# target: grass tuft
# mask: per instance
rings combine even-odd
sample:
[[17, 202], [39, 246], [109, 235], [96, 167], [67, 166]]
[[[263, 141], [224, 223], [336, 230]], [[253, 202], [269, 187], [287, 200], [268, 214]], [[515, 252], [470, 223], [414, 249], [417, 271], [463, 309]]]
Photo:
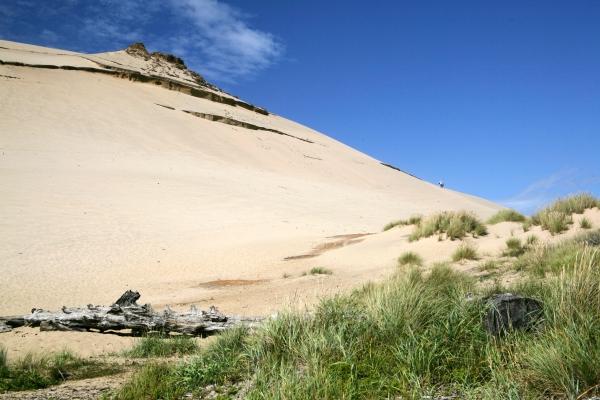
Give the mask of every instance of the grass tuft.
[[504, 210], [500, 210], [487, 221], [488, 224], [496, 224], [502, 222], [524, 222], [526, 219], [526, 217], [514, 210], [510, 209], [506, 209]]
[[402, 254], [398, 259], [398, 266], [405, 266], [409, 265], [416, 266], [422, 266], [423, 264], [423, 260], [418, 254], [409, 251]]
[[409, 218], [410, 219], [393, 221], [384, 226], [383, 231], [386, 231], [398, 226], [403, 226], [414, 225], [418, 224], [422, 220], [422, 216], [418, 215], [414, 215]]
[[332, 275], [333, 273], [333, 271], [327, 268], [323, 267], [313, 267], [310, 271], [303, 273], [304, 276], [309, 274], [312, 275]]
[[477, 250], [473, 245], [463, 242], [455, 251], [452, 256], [452, 260], [455, 262], [463, 260], [477, 260], [478, 258]]
[[520, 239], [512, 237], [506, 240], [506, 244], [507, 248], [506, 249], [503, 253], [504, 256], [513, 257], [517, 257], [521, 255], [525, 252], [526, 248], [527, 247], [522, 244]]
[[553, 235], [561, 233], [569, 228], [569, 225], [573, 224], [572, 216], [559, 211], [550, 210], [552, 211], [543, 211], [537, 214], [532, 217], [533, 224], [541, 225], [542, 229], [550, 231]]
[[592, 228], [592, 224], [591, 223], [588, 219], [584, 217], [584, 218], [581, 219], [579, 223], [580, 224], [580, 228], [585, 229], [590, 229]]
[[162, 357], [178, 356], [196, 353], [199, 348], [194, 338], [189, 336], [182, 335], [178, 336], [151, 335], [138, 340], [135, 344], [132, 349], [125, 352], [126, 356], [137, 358]]
[[443, 212], [433, 215], [423, 220], [415, 226], [414, 230], [408, 239], [412, 241], [438, 234], [440, 239], [444, 233], [451, 240], [464, 238], [468, 233], [475, 237], [482, 236], [487, 234], [487, 229], [473, 214], [466, 212]]

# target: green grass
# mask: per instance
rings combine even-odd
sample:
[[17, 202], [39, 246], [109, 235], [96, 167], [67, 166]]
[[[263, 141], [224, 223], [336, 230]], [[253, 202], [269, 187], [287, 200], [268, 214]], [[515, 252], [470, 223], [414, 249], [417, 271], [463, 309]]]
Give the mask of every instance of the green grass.
[[[575, 256], [579, 253], [584, 251], [586, 247], [592, 245], [596, 235], [596, 232], [583, 233], [572, 239], [564, 240], [554, 244], [543, 244], [535, 246], [527, 246], [525, 253], [518, 257], [514, 264], [515, 269], [527, 272], [535, 276], [543, 277], [549, 274], [556, 274], [561, 271], [565, 267], [575, 263]], [[600, 244], [600, 231], [598, 231], [598, 240]]]
[[[249, 387], [242, 397], [248, 399], [307, 399], [398, 398], [417, 399], [452, 395], [467, 399], [576, 399], [585, 393], [592, 393], [600, 379], [600, 250], [575, 239], [544, 250], [544, 264], [560, 266], [548, 269], [544, 275], [526, 274], [526, 280], [512, 287], [504, 288], [478, 289], [472, 277], [455, 271], [445, 265], [435, 265], [430, 275], [414, 270], [397, 274], [380, 284], [369, 284], [351, 293], [322, 300], [313, 312], [291, 311], [281, 313], [254, 332], [238, 329], [219, 336], [210, 346], [191, 359], [170, 367], [146, 366], [118, 395], [117, 399], [179, 398], [186, 392], [201, 392], [211, 384], [223, 399], [233, 397], [241, 384]], [[486, 309], [485, 297], [500, 290], [518, 293], [538, 299], [544, 303], [544, 325], [532, 332], [512, 332], [499, 339], [485, 333], [481, 318]], [[524, 254], [522, 258], [544, 246], [535, 246]]]
[[55, 385], [67, 380], [85, 379], [118, 373], [121, 369], [117, 366], [80, 358], [67, 351], [51, 355], [38, 355], [30, 353], [12, 362], [7, 359], [6, 349], [0, 347], [0, 392], [39, 389]]
[[502, 222], [524, 222], [526, 219], [526, 217], [514, 210], [510, 209], [506, 209], [499, 211], [490, 218], [487, 222], [489, 224], [496, 224]]
[[569, 227], [573, 222], [572, 216], [564, 213], [560, 211], [550, 210], [552, 211], [543, 211], [537, 214], [533, 218], [534, 224], [541, 225], [542, 229], [550, 231], [553, 235], [561, 233], [569, 228]]
[[600, 207], [600, 200], [589, 194], [583, 193], [560, 199], [533, 215], [531, 219], [533, 224], [537, 225], [541, 225], [543, 229], [548, 230], [553, 234], [558, 234], [568, 229], [573, 222], [572, 214], [581, 214], [587, 209], [596, 207]]
[[384, 226], [383, 231], [386, 231], [398, 226], [416, 225], [417, 224], [422, 220], [422, 216], [418, 215], [413, 215], [415, 216], [411, 216], [409, 219], [403, 220], [399, 220], [393, 221]]
[[526, 238], [526, 245], [528, 248], [538, 243], [539, 240], [538, 237], [532, 234]]
[[472, 214], [467, 212], [442, 212], [433, 215], [423, 220], [417, 224], [409, 238], [410, 241], [413, 241], [432, 236], [437, 234], [441, 237], [445, 234], [450, 240], [460, 239], [470, 234], [474, 237], [486, 235], [487, 231], [486, 227]]
[[568, 215], [577, 214], [582, 214], [586, 209], [590, 209], [596, 207], [600, 207], [600, 199], [598, 199], [592, 195], [587, 193], [582, 193], [563, 198], [557, 200], [543, 210], [558, 211]]
[[151, 335], [138, 340], [133, 347], [133, 348], [125, 352], [126, 356], [137, 358], [162, 357], [178, 356], [196, 353], [199, 348], [194, 338], [189, 336], [173, 336]]
[[416, 266], [422, 266], [423, 264], [423, 260], [418, 254], [409, 251], [402, 254], [398, 259], [398, 266], [405, 266], [409, 265]]
[[513, 257], [517, 257], [521, 255], [525, 252], [526, 248], [522, 243], [520, 239], [512, 237], [506, 240], [506, 245], [507, 247], [505, 251], [504, 249], [503, 255], [506, 256]]
[[306, 272], [302, 275], [309, 275], [307, 274], [314, 275], [332, 275], [333, 273], [333, 271], [327, 268], [323, 267], [314, 267], [307, 272], [309, 273]]
[[580, 228], [585, 229], [590, 229], [592, 228], [592, 224], [591, 223], [588, 219], [584, 217], [584, 218], [581, 219], [579, 223], [580, 227]]
[[488, 260], [478, 266], [480, 271], [488, 272], [492, 272], [498, 270], [501, 266], [501, 264], [496, 260]]
[[455, 262], [463, 260], [475, 260], [479, 259], [476, 248], [473, 245], [463, 242], [455, 251], [452, 255], [452, 260]]
[[128, 400], [149, 399], [178, 400], [182, 398], [185, 393], [185, 389], [178, 380], [175, 374], [175, 366], [164, 363], [150, 363], [145, 365], [138, 371], [134, 375], [118, 392], [108, 398], [112, 400]]
[[[8, 364], [7, 352], [6, 348], [1, 345], [0, 346], [0, 383], [4, 379], [9, 376], [9, 372], [10, 372]], [[0, 384], [0, 389], [2, 386], [2, 384]]]

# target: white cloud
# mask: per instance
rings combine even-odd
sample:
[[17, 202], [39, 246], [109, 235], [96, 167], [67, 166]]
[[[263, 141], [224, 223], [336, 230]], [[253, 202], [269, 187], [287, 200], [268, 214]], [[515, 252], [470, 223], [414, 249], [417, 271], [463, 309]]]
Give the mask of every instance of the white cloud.
[[215, 79], [223, 81], [234, 81], [240, 77], [251, 76], [273, 64], [283, 52], [283, 46], [272, 34], [249, 27], [245, 21], [245, 16], [239, 11], [222, 2], [215, 0], [171, 0], [171, 4], [178, 15], [190, 21], [196, 29], [192, 37], [195, 41], [197, 50], [201, 51], [202, 71], [209, 79]]
[[8, 7], [0, 1], [0, 33], [8, 28], [3, 27], [3, 20], [8, 20], [15, 27], [16, 14], [33, 15], [44, 21], [53, 21], [52, 30], [46, 29], [39, 31], [33, 25], [29, 28], [46, 43], [51, 43], [82, 51], [107, 51], [116, 50], [136, 41], [144, 41], [151, 51], [167, 51], [183, 58], [190, 67], [196, 69], [210, 81], [230, 83], [254, 76], [278, 61], [283, 52], [283, 45], [274, 35], [250, 26], [250, 17], [220, 0], [102, 0], [92, 1], [60, 0], [37, 3], [30, 0], [18, 0]]

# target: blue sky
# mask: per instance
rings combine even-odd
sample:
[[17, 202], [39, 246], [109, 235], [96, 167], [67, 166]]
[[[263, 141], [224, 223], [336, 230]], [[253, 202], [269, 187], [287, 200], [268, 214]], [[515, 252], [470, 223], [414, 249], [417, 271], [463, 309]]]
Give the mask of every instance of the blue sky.
[[555, 197], [584, 190], [600, 195], [600, 1], [459, 1], [306, 1], [135, 0], [130, 2], [111, 0], [5, 0], [0, 3], [0, 38], [86, 52], [95, 52], [119, 49], [134, 41], [144, 41], [149, 49], [173, 52], [183, 57], [188, 65], [228, 91], [279, 114], [308, 125], [362, 151], [433, 182], [443, 179], [448, 187], [474, 194], [529, 212]]

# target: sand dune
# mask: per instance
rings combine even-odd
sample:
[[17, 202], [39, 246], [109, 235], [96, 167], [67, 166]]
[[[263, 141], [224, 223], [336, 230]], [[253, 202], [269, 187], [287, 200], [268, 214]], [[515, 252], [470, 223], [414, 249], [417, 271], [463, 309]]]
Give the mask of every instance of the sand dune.
[[[159, 304], [216, 304], [235, 312], [268, 313], [299, 293], [308, 298], [364, 282], [389, 271], [390, 261], [399, 254], [392, 244], [400, 230], [381, 235], [312, 258], [284, 261], [286, 257], [304, 254], [334, 235], [376, 233], [389, 220], [441, 210], [469, 210], [486, 218], [501, 207], [481, 199], [436, 186], [390, 167], [325, 135], [226, 94], [168, 60], [135, 56], [124, 51], [90, 55], [0, 41], [0, 234], [3, 239], [0, 245], [0, 314], [27, 312], [36, 305], [54, 309], [64, 304], [109, 303], [128, 287], [141, 291], [144, 301]], [[327, 262], [341, 271], [329, 279], [312, 278], [281, 280], [281, 275], [291, 269], [299, 272], [318, 262]], [[220, 280], [261, 280], [261, 285], [231, 285], [216, 289], [205, 283]]]

